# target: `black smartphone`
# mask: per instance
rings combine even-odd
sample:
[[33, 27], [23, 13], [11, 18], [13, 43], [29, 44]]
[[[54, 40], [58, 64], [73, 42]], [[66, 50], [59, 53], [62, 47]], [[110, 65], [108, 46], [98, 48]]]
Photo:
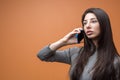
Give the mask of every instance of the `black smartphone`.
[[83, 30], [79, 30], [82, 31], [80, 33], [75, 35], [75, 36], [77, 39], [77, 43], [81, 43], [80, 42], [84, 37], [84, 31]]

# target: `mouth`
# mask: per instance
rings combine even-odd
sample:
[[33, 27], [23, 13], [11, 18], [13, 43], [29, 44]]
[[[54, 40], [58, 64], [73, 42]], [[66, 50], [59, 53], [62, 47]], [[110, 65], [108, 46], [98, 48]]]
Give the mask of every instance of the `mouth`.
[[87, 31], [86, 34], [89, 35], [93, 34], [93, 31]]

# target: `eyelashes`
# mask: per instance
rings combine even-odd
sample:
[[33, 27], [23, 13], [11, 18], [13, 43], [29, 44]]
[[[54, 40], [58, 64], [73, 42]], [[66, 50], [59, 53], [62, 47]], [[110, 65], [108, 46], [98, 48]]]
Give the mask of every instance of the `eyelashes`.
[[[91, 20], [93, 21], [90, 21], [90, 23], [97, 23], [99, 21], [95, 20]], [[83, 25], [86, 25], [88, 22], [89, 21], [83, 21]]]

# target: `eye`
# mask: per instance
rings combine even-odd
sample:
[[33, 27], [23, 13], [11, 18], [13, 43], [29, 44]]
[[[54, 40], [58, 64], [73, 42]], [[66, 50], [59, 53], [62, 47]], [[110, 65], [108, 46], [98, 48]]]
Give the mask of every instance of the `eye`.
[[88, 23], [85, 21], [84, 20], [83, 25], [86, 25]]
[[93, 23], [97, 23], [99, 21], [95, 20], [90, 21]]

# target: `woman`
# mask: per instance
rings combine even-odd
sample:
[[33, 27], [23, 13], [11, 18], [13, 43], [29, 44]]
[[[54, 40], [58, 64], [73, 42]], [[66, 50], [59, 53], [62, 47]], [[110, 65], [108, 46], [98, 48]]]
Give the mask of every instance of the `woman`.
[[[115, 47], [113, 40], [112, 34], [110, 21], [108, 16], [106, 13], [106, 12], [99, 8], [88, 8], [84, 13], [82, 17], [82, 28], [77, 28], [72, 31], [65, 36], [61, 39], [51, 44], [46, 46], [41, 50], [40, 51], [37, 56], [42, 60], [49, 61], [53, 62], [53, 61], [66, 63], [71, 65], [70, 72], [70, 79], [73, 80], [120, 80], [120, 57]], [[62, 51], [58, 50], [60, 48], [67, 45], [74, 44], [78, 43], [76, 38], [75, 35], [81, 33], [81, 30], [84, 30], [84, 46], [80, 48], [76, 47], [70, 48]]]

